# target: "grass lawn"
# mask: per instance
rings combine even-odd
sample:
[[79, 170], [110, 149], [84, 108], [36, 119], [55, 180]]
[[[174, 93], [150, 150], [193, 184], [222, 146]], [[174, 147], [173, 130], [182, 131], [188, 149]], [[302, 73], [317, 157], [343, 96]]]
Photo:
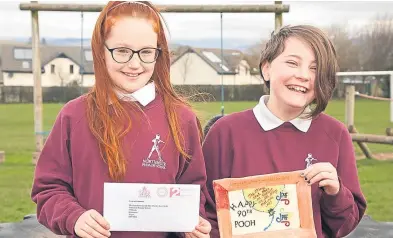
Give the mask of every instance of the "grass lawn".
[[[0, 105], [0, 150], [6, 151], [6, 162], [0, 165], [0, 222], [11, 222], [20, 221], [24, 215], [35, 212], [35, 207], [30, 198], [30, 191], [34, 167], [31, 163], [32, 153], [34, 146], [33, 104], [11, 104], [9, 105]], [[389, 196], [393, 183], [393, 160], [387, 161], [361, 160], [358, 164], [361, 185], [369, 203], [367, 213], [377, 220], [386, 221], [393, 221], [393, 204]], [[356, 100], [355, 124], [359, 132], [364, 133], [384, 134], [387, 127], [393, 127], [393, 123], [389, 123], [389, 103], [369, 100]], [[195, 104], [198, 114], [204, 122], [220, 112], [221, 103], [216, 102], [200, 103]], [[61, 108], [62, 104], [44, 104], [44, 130], [50, 130], [56, 115]], [[328, 107], [327, 113], [342, 121], [344, 120], [344, 101], [332, 101]], [[256, 102], [225, 102], [225, 113], [240, 111], [254, 106]], [[393, 146], [369, 144], [372, 153], [393, 152]], [[356, 146], [356, 150], [360, 155], [360, 151]]]

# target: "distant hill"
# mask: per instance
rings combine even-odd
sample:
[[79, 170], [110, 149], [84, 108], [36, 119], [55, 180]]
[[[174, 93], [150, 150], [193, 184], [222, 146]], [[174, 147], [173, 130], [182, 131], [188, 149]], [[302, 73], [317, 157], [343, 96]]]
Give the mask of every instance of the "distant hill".
[[[175, 48], [180, 45], [187, 45], [192, 47], [205, 48], [221, 48], [221, 40], [218, 38], [204, 38], [206, 39], [184, 40], [176, 40], [170, 41], [170, 48]], [[230, 49], [235, 49], [243, 51], [257, 42], [258, 40], [253, 41], [245, 39], [239, 38], [240, 39], [232, 38], [223, 38], [223, 48]], [[81, 42], [81, 38], [43, 38], [42, 41], [45, 41], [46, 44], [55, 45], [67, 45], [80, 46]], [[90, 47], [90, 39], [83, 39], [83, 47]], [[15, 41], [24, 42], [28, 42], [31, 40], [28, 38], [16, 38]]]

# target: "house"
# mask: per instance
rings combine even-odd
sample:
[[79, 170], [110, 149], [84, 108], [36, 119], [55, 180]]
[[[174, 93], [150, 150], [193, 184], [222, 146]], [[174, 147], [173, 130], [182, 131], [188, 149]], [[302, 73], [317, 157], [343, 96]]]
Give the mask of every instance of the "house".
[[250, 64], [246, 61], [242, 52], [238, 50], [234, 50], [224, 49], [222, 53], [223, 57], [221, 57], [221, 49], [195, 48], [186, 46], [184, 47], [179, 47], [175, 53], [176, 57], [171, 60], [171, 80], [172, 84], [179, 85], [218, 85], [222, 84], [227, 85], [236, 85], [259, 84], [263, 83], [256, 67], [250, 67]]
[[[255, 62], [247, 62], [242, 51], [223, 49], [223, 57], [221, 57], [221, 49], [216, 49], [194, 48], [186, 46], [180, 46], [172, 49], [170, 58], [171, 62], [171, 82], [175, 85], [222, 85], [236, 85], [261, 84], [261, 80]], [[77, 85], [85, 87], [90, 87], [94, 85], [95, 80], [91, 49], [85, 48], [82, 52], [80, 46], [59, 46], [40, 44], [41, 72], [41, 83], [42, 87]], [[30, 44], [9, 42], [0, 44], [0, 85], [11, 86], [34, 86], [34, 79], [32, 69], [32, 50]]]
[[[80, 47], [70, 46], [54, 46], [41, 44], [40, 49], [41, 67], [41, 87], [64, 86], [75, 84], [89, 87], [94, 84], [94, 80], [92, 56], [90, 49], [84, 49], [83, 54], [82, 55]], [[19, 43], [3, 43], [0, 47], [1, 76], [3, 85], [8, 86], [33, 86], [34, 79], [32, 69], [32, 59], [33, 55], [31, 45]]]

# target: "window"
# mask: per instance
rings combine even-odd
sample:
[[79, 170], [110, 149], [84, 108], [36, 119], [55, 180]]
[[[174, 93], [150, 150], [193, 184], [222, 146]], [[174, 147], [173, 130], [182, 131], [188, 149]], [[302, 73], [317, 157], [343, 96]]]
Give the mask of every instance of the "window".
[[213, 52], [208, 51], [204, 51], [202, 52], [204, 56], [210, 60], [212, 62], [217, 63], [221, 62], [221, 59], [214, 54]]
[[73, 74], [74, 72], [74, 65], [70, 65], [70, 74]]
[[228, 72], [229, 71], [228, 67], [222, 64], [220, 64], [221, 68], [225, 71]]
[[24, 60], [29, 59], [31, 60], [32, 58], [32, 50], [30, 49], [29, 49], [18, 48], [14, 49], [14, 58], [17, 59], [23, 59], [21, 60], [26, 59]]
[[55, 72], [55, 65], [52, 64], [51, 67], [51, 73], [54, 74]]

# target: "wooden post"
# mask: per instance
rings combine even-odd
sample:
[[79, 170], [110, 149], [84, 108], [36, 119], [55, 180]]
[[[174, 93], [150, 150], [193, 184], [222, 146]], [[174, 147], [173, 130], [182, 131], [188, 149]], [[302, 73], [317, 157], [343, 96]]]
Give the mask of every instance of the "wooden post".
[[[350, 86], [346, 86], [345, 111], [345, 124], [347, 127], [352, 136], [352, 140], [353, 138], [353, 134], [359, 133], [358, 132], [354, 125], [355, 104], [355, 86], [353, 85], [348, 85]], [[359, 141], [357, 141], [359, 146], [366, 158], [370, 159], [372, 158], [372, 154], [365, 142]]]
[[[358, 141], [357, 143], [365, 156], [367, 157], [365, 158], [372, 159], [372, 154], [366, 143]], [[358, 133], [358, 132], [354, 126], [349, 126], [349, 128], [348, 128], [350, 133]]]
[[381, 144], [388, 144], [393, 145], [393, 137], [391, 136], [376, 135], [370, 134], [362, 134], [352, 133], [351, 136], [353, 141], [360, 142], [367, 142]]
[[390, 122], [392, 122], [393, 124], [393, 74], [390, 74], [390, 79], [389, 77], [390, 83], [390, 100], [391, 98], [390, 105]]
[[[4, 103], [5, 102], [5, 98], [3, 101], [3, 90], [4, 86], [2, 85], [0, 85], [0, 103]], [[0, 69], [0, 73], [3, 73], [1, 71]]]
[[[277, 31], [282, 27], [283, 23], [282, 12], [276, 12], [275, 15], [275, 31]], [[282, 1], [275, 1], [275, 5], [278, 6], [282, 5]]]
[[[182, 5], [177, 4], [173, 5], [154, 5], [158, 8], [160, 12], [183, 13], [227, 13], [234, 13], [257, 12], [261, 13], [263, 12], [268, 13], [285, 12], [289, 12], [289, 5], [277, 4], [279, 5], [269, 4], [258, 4], [232, 5], [228, 4], [214, 5], [213, 4], [205, 5], [200, 4], [198, 5], [195, 4], [191, 5]], [[34, 2], [36, 3], [21, 3], [19, 6], [20, 10], [39, 11], [58, 11], [95, 12], [99, 12], [103, 10], [104, 4], [62, 4], [40, 3]]]
[[350, 126], [354, 126], [354, 122], [355, 106], [355, 86], [351, 85], [350, 85], [346, 87], [346, 88], [345, 111], [345, 125], [346, 125], [348, 129]]
[[0, 164], [4, 163], [5, 161], [5, 152], [4, 151], [0, 151]]
[[[39, 25], [38, 11], [31, 11], [32, 17], [32, 40], [33, 62], [33, 66], [34, 88], [34, 120], [35, 142], [35, 153], [40, 153], [42, 149], [43, 145], [43, 135], [42, 130], [43, 132], [42, 114], [43, 110], [42, 109], [42, 98], [41, 75], [41, 65], [40, 48]], [[33, 155], [33, 161], [35, 156]]]

